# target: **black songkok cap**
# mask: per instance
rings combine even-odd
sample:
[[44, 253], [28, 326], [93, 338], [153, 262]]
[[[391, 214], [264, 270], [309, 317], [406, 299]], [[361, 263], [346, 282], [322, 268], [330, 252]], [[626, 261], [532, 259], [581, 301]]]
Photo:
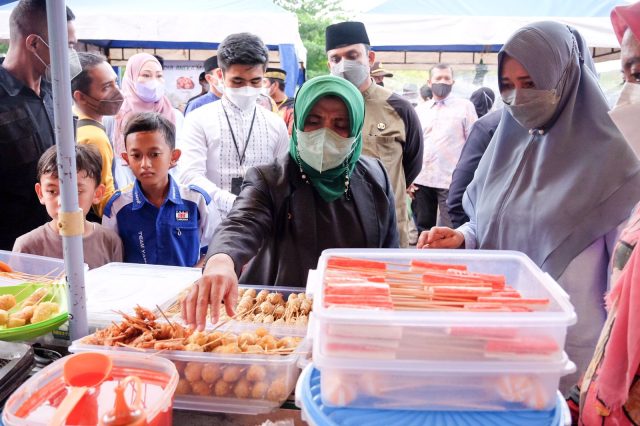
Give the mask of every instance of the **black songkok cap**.
[[218, 63], [217, 56], [212, 56], [204, 61], [204, 68], [205, 72], [209, 72], [217, 68], [219, 68]]
[[326, 51], [349, 45], [364, 43], [370, 46], [370, 42], [364, 24], [360, 22], [343, 22], [328, 26], [326, 29]]

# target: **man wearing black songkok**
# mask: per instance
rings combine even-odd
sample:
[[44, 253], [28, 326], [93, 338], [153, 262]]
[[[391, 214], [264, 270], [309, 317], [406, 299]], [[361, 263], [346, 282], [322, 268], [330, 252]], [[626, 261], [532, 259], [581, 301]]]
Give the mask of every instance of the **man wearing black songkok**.
[[411, 104], [400, 96], [374, 83], [370, 75], [370, 69], [375, 60], [375, 54], [370, 48], [370, 42], [364, 25], [360, 22], [343, 22], [326, 27], [326, 48], [329, 66], [332, 74], [346, 79], [359, 88], [365, 100], [365, 118], [363, 130], [363, 154], [380, 159], [385, 166], [391, 180], [395, 195], [396, 213], [401, 247], [409, 246], [408, 227], [408, 215], [406, 199], [406, 190], [420, 172], [422, 164], [423, 140], [419, 120]]

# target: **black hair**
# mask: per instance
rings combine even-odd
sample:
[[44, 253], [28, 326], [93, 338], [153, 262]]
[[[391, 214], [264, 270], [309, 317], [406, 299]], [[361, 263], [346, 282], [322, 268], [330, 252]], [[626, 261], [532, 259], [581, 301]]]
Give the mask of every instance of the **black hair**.
[[175, 149], [175, 126], [169, 120], [159, 113], [153, 112], [145, 112], [132, 115], [125, 125], [124, 134], [125, 147], [126, 147], [127, 137], [131, 134], [141, 132], [148, 132], [159, 131], [163, 136], [167, 144], [172, 150]]
[[[100, 153], [93, 145], [83, 144], [78, 144], [75, 146], [76, 158], [76, 173], [85, 172], [87, 176], [95, 181], [97, 186], [101, 184], [102, 164], [102, 159]], [[40, 158], [37, 165], [37, 180], [39, 183], [43, 175], [51, 174], [54, 177], [58, 177], [57, 156], [57, 150], [55, 144], [45, 151]]]
[[285, 91], [285, 83], [283, 80], [279, 79], [272, 78], [268, 78], [268, 79], [270, 82], [270, 84], [277, 83], [280, 91]]
[[447, 69], [451, 71], [451, 75], [453, 79], [454, 73], [453, 69], [449, 64], [443, 63], [439, 63], [430, 68], [429, 73], [429, 79], [433, 78], [432, 77], [432, 74], [434, 69], [447, 70]]
[[269, 59], [268, 50], [262, 40], [255, 35], [248, 33], [238, 33], [227, 36], [218, 47], [217, 54], [218, 64], [223, 71], [236, 64], [254, 66], [261, 65], [265, 70]]
[[426, 84], [420, 87], [420, 94], [421, 98], [425, 101], [433, 97], [433, 94], [431, 88]]
[[157, 59], [160, 64], [162, 69], [164, 70], [164, 58], [162, 56], [154, 54], [153, 56]]
[[[48, 36], [47, 14], [46, 7], [46, 0], [21, 0], [12, 11], [10, 17], [10, 40], [16, 42], [22, 37], [25, 37], [31, 34], [36, 34], [46, 39]], [[67, 22], [75, 20], [75, 16], [69, 7], [66, 7], [66, 14]]]
[[79, 52], [77, 53], [81, 68], [81, 72], [76, 77], [71, 80], [71, 91], [72, 95], [77, 90], [84, 94], [89, 94], [90, 86], [92, 82], [90, 75], [91, 70], [102, 63], [107, 61], [106, 57], [100, 54], [92, 52]]

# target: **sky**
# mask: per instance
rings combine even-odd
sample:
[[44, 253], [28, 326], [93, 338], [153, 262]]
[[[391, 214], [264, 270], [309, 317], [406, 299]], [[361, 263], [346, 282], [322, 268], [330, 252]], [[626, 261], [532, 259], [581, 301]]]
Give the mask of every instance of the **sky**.
[[363, 12], [377, 6], [386, 0], [343, 0], [343, 6], [345, 11], [359, 13]]

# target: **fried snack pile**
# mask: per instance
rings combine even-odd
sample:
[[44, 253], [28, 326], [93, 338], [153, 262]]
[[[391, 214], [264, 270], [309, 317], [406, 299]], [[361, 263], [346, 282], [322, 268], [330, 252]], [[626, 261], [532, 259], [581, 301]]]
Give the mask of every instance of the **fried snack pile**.
[[258, 364], [251, 365], [228, 363], [207, 363], [174, 361], [180, 375], [180, 379], [176, 389], [176, 395], [194, 395], [202, 397], [225, 397], [274, 401], [280, 404], [287, 398], [295, 383], [296, 375], [288, 374], [280, 369]]
[[29, 324], [34, 324], [45, 321], [56, 315], [60, 312], [60, 307], [58, 303], [49, 301], [45, 302], [44, 299], [49, 296], [49, 288], [45, 287], [40, 287], [25, 299], [22, 303], [18, 304], [16, 298], [13, 294], [6, 294], [0, 295], [0, 326], [5, 326], [8, 328], [20, 327]]
[[[241, 321], [266, 324], [281, 325], [293, 325], [306, 326], [308, 322], [308, 316], [312, 309], [313, 301], [303, 293], [290, 293], [286, 301], [281, 293], [262, 290], [257, 293], [255, 289], [238, 288], [239, 301], [235, 311], [239, 315], [238, 319]], [[227, 319], [226, 312], [223, 307], [220, 312], [222, 320]]]
[[159, 322], [151, 311], [138, 306], [135, 309], [136, 316], [132, 316], [122, 313], [124, 320], [119, 324], [114, 323], [110, 326], [84, 338], [82, 342], [86, 344], [108, 346], [123, 346], [142, 349], [171, 350], [233, 354], [247, 353], [252, 354], [287, 354], [293, 352], [302, 339], [297, 337], [287, 337], [277, 338], [268, 333], [266, 329], [261, 328], [254, 331], [237, 334], [219, 331], [206, 332], [196, 332], [179, 324]]

